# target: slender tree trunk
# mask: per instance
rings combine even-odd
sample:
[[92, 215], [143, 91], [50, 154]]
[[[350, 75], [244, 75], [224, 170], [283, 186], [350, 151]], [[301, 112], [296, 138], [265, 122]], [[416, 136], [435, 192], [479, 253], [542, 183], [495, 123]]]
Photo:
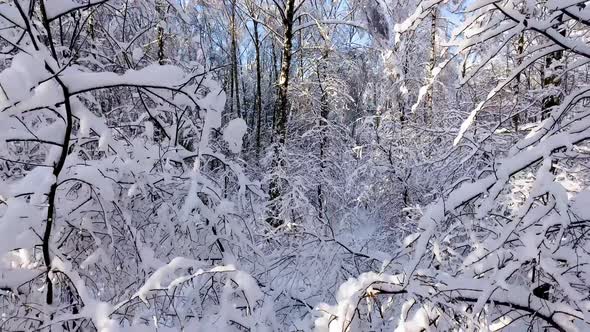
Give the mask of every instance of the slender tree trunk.
[[[52, 262], [50, 249], [52, 229], [55, 222], [56, 200], [59, 177], [65, 165], [67, 157], [69, 152], [70, 138], [73, 126], [73, 114], [71, 102], [71, 96], [68, 87], [64, 84], [56, 73], [47, 65], [48, 69], [61, 88], [64, 100], [65, 117], [63, 119], [65, 123], [65, 128], [59, 159], [53, 163], [53, 173], [55, 180], [51, 186], [48, 194], [47, 213], [46, 222], [42, 240], [42, 251], [44, 263], [47, 269], [46, 274], [46, 302], [49, 306], [53, 303], [53, 298], [54, 292], [53, 283], [50, 277], [50, 273], [52, 269]], [[52, 33], [45, 6], [45, 0], [40, 0], [40, 7], [42, 23], [47, 33], [47, 39], [51, 52], [53, 58], [58, 61], [57, 53], [55, 49], [53, 40]], [[38, 50], [38, 48], [34, 43], [34, 47]]]
[[[403, 128], [407, 120], [406, 115], [406, 104], [405, 97], [402, 93], [398, 93], [398, 105], [400, 112], [400, 127]], [[406, 83], [406, 78], [408, 73], [409, 61], [409, 55], [405, 55], [404, 64], [402, 70], [403, 77], [402, 79], [402, 83], [405, 87]]]
[[[277, 56], [275, 46], [271, 41], [271, 78], [269, 81], [269, 91], [271, 91], [273, 97], [275, 94], [275, 88], [276, 90], [275, 82], [278, 82], [279, 71], [277, 67]], [[275, 142], [274, 134], [276, 127], [276, 107], [273, 107], [271, 115], [272, 129], [273, 134], [270, 136], [271, 144]], [[275, 105], [277, 100], [274, 100]]]
[[[553, 107], [559, 106], [562, 101], [561, 91], [556, 91], [561, 84], [561, 74], [563, 71], [563, 65], [561, 62], [564, 52], [560, 50], [546, 57], [546, 70], [549, 71], [549, 75], [544, 77], [544, 83], [545, 87], [553, 87], [554, 89], [551, 94], [543, 99], [541, 114], [541, 119], [544, 120], [549, 117]], [[566, 36], [566, 30], [564, 26], [561, 26], [563, 22], [563, 14], [557, 18], [557, 22], [554, 27], [562, 36]], [[551, 173], [556, 174], [557, 166], [557, 159], [552, 159]]]
[[232, 80], [235, 87], [234, 94], [235, 92], [235, 100], [237, 116], [240, 117], [242, 116], [240, 107], [239, 88], [238, 58], [237, 41], [235, 16], [236, 6], [235, 0], [231, 2], [231, 45], [232, 67]]
[[[303, 36], [303, 31], [299, 31], [298, 40], [298, 46], [300, 51], [299, 54], [299, 65], [298, 72], [300, 81], [301, 80], [303, 79], [303, 50], [302, 46], [303, 40], [302, 34]], [[301, 25], [302, 21], [300, 16], [298, 19], [298, 24]]]
[[[431, 35], [430, 39], [431, 45], [431, 52], [428, 69], [428, 74], [427, 74], [429, 81], [433, 79], [433, 71], [435, 67], [437, 58], [436, 37], [437, 28], [438, 8], [433, 8], [431, 15]], [[424, 112], [424, 124], [430, 124], [433, 113], [433, 104], [435, 84], [433, 82], [426, 96], [426, 108]]]
[[229, 71], [229, 82], [230, 100], [230, 104], [229, 102], [230, 110], [230, 115], [233, 114], [234, 108], [234, 86], [235, 88], [234, 82], [234, 78], [233, 65], [232, 65]]
[[[248, 92], [247, 87], [246, 80], [238, 80], [239, 83], [240, 81], [242, 91], [242, 95], [241, 114], [245, 121], [247, 121], [249, 106], [248, 108], [249, 102], [247, 96], [248, 95], [247, 90]], [[241, 57], [238, 57], [238, 78], [243, 77], [244, 75], [244, 70]]]
[[[523, 54], [525, 41], [524, 37], [524, 33], [521, 33], [518, 40], [517, 49], [517, 54], [516, 63], [518, 68], [522, 64], [522, 60], [521, 55]], [[519, 72], [516, 76], [516, 81], [514, 90], [515, 98], [515, 102], [518, 102], [518, 97], [520, 93], [521, 73]], [[515, 132], [518, 132], [520, 123], [520, 117], [517, 113], [512, 119], [514, 127]]]
[[160, 1], [156, 1], [156, 8], [158, 12], [160, 21], [157, 28], [157, 35], [158, 57], [158, 62], [161, 66], [164, 64], [165, 55], [164, 50], [164, 28], [162, 24], [165, 18], [165, 5]]
[[[564, 68], [559, 62], [563, 59], [563, 49], [547, 56], [546, 61], [543, 82], [545, 87], [554, 88], [555, 89], [561, 85], [560, 71]], [[554, 91], [551, 95], [545, 97], [542, 102], [541, 121], [548, 118], [553, 107], [560, 105], [561, 101], [561, 95], [558, 91]], [[557, 18], [557, 22], [555, 28], [560, 28], [559, 33], [564, 36], [566, 35], [566, 31], [564, 27], [560, 27], [563, 21], [563, 17], [561, 16]]]
[[268, 221], [274, 226], [280, 226], [284, 221], [280, 219], [279, 200], [281, 195], [280, 180], [278, 172], [286, 165], [281, 154], [281, 148], [285, 146], [287, 130], [287, 119], [289, 108], [288, 94], [289, 76], [292, 55], [293, 23], [295, 8], [295, 0], [287, 0], [284, 12], [285, 16], [283, 19], [284, 35], [283, 42], [283, 51], [278, 86], [278, 98], [275, 109], [276, 121], [276, 127], [275, 132], [276, 140], [274, 155], [272, 164], [273, 176], [271, 180], [269, 191], [269, 196], [272, 203], [271, 214]]
[[256, 154], [258, 157], [260, 153], [261, 143], [261, 127], [262, 109], [261, 80], [261, 72], [260, 49], [260, 43], [258, 29], [258, 22], [253, 20], [254, 34], [254, 41], [256, 64], [256, 94], [255, 98], [256, 108]]
[[[318, 81], [321, 93], [320, 100], [320, 116], [319, 120], [320, 136], [320, 179], [325, 171], [325, 157], [328, 141], [328, 137], [326, 132], [327, 128], [327, 120], [329, 113], [328, 96], [327, 89], [324, 85], [327, 77], [327, 61], [329, 54], [329, 49], [326, 47], [322, 54], [320, 62], [317, 69]], [[325, 210], [323, 186], [322, 186], [321, 179], [317, 186], [319, 219], [324, 219]]]
[[288, 96], [289, 75], [290, 71], [292, 52], [292, 33], [294, 4], [294, 0], [288, 0], [285, 12], [287, 17], [284, 23], [285, 27], [284, 42], [280, 73], [279, 78], [278, 91], [277, 114], [278, 118], [276, 132], [277, 137], [280, 144], [284, 144], [286, 140], [287, 118], [289, 109]]

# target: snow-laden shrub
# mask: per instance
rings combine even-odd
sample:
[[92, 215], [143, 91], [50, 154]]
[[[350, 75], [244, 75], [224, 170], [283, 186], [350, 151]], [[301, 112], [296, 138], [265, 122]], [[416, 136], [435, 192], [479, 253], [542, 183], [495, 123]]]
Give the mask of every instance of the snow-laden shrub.
[[[135, 20], [149, 26], [160, 18], [154, 17], [157, 3], [146, 1], [128, 10], [125, 1], [18, 1], [0, 4], [2, 58], [0, 116], [0, 304], [2, 315], [0, 330], [135, 330], [242, 330], [271, 330], [273, 313], [258, 281], [249, 274], [257, 259], [252, 234], [242, 218], [247, 196], [259, 191], [241, 171], [241, 166], [223, 153], [224, 143], [216, 138], [226, 97], [218, 83], [182, 49], [169, 55], [168, 64], [153, 64], [154, 49], [142, 49], [156, 32], [141, 26], [109, 26], [109, 20]], [[244, 131], [242, 124], [231, 122], [224, 136], [232, 152], [239, 152]], [[173, 64], [182, 57], [184, 67]], [[81, 29], [79, 20], [89, 23]]]

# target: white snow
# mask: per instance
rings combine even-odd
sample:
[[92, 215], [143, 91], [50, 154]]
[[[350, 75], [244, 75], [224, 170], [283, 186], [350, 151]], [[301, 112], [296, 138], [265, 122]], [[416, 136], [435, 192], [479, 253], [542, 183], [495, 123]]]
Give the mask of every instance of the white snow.
[[247, 131], [247, 125], [245, 121], [241, 118], [237, 118], [230, 121], [224, 129], [223, 134], [223, 138], [228, 145], [229, 149], [234, 153], [239, 153], [242, 148], [243, 138]]

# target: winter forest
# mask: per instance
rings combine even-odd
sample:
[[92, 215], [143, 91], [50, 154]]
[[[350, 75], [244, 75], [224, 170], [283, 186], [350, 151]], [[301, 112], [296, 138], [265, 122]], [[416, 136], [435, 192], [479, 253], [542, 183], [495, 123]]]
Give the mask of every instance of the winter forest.
[[590, 8], [587, 0], [0, 0], [0, 331], [314, 331], [321, 332], [388, 331], [403, 332], [452, 331], [590, 331]]

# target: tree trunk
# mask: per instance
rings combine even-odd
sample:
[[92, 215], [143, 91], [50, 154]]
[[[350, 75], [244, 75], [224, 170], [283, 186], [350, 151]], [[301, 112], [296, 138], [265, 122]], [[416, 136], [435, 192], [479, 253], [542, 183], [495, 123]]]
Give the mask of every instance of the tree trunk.
[[[319, 120], [320, 136], [320, 177], [324, 174], [325, 166], [325, 154], [328, 142], [328, 139], [326, 131], [327, 127], [327, 120], [329, 113], [328, 95], [326, 87], [323, 85], [327, 77], [327, 61], [329, 54], [329, 49], [326, 47], [323, 52], [317, 69], [318, 81], [321, 93], [320, 102], [320, 116]], [[322, 184], [320, 180], [317, 187], [319, 216], [320, 220], [324, 218], [324, 212], [325, 208], [324, 199], [324, 194]]]
[[[436, 37], [438, 10], [437, 8], [433, 8], [431, 15], [431, 53], [429, 62], [428, 73], [428, 79], [429, 81], [433, 80], [433, 71], [435, 67], [436, 63], [436, 51], [437, 53], [436, 44]], [[426, 97], [426, 108], [424, 112], [424, 124], [430, 124], [433, 113], [433, 105], [434, 91], [435, 85], [432, 81]]]
[[234, 106], [234, 86], [235, 88], [234, 81], [234, 76], [233, 65], [231, 65], [229, 71], [229, 83], [230, 99], [230, 104], [229, 102], [230, 109], [230, 115], [233, 114]]
[[293, 24], [293, 20], [295, 9], [295, 0], [287, 0], [284, 12], [283, 25], [284, 29], [283, 50], [278, 87], [278, 98], [275, 109], [276, 123], [275, 135], [277, 140], [275, 146], [274, 156], [272, 164], [273, 176], [270, 183], [269, 194], [272, 203], [271, 212], [268, 221], [274, 226], [280, 226], [284, 221], [280, 219], [279, 202], [281, 194], [280, 185], [279, 170], [285, 166], [285, 162], [281, 154], [281, 147], [283, 147], [286, 141], [287, 127], [287, 118], [289, 109], [288, 96], [289, 75], [292, 55]]
[[[272, 91], [272, 95], [274, 95], [274, 91], [276, 88], [274, 82], [278, 81], [279, 71], [277, 67], [278, 58], [274, 43], [271, 42], [271, 52], [272, 50], [271, 64], [272, 68], [271, 73], [271, 78], [269, 81], [269, 90]], [[276, 129], [276, 120], [277, 116], [276, 107], [273, 107], [271, 115], [272, 117], [272, 129], [273, 135], [270, 135], [271, 144], [275, 142], [274, 133]], [[274, 102], [276, 103], [276, 99]]]
[[[298, 71], [299, 79], [302, 80], [303, 78], [303, 39], [302, 34], [303, 36], [303, 30], [299, 31], [298, 39], [299, 55], [299, 66]], [[302, 23], [301, 17], [299, 17], [298, 20], [298, 24], [301, 25]]]
[[[522, 64], [522, 60], [521, 55], [523, 54], [525, 41], [524, 37], [524, 33], [521, 33], [518, 40], [517, 49], [517, 55], [516, 62], [518, 68]], [[516, 76], [516, 81], [514, 90], [515, 98], [515, 102], [518, 102], [518, 97], [520, 93], [521, 73], [519, 72]], [[520, 123], [520, 117], [517, 113], [512, 119], [514, 127], [515, 132], [518, 132]]]
[[158, 23], [157, 34], [158, 57], [158, 63], [163, 66], [164, 63], [165, 56], [164, 49], [164, 28], [162, 24], [165, 18], [165, 5], [159, 1], [156, 1], [156, 8], [159, 15], [160, 22]]
[[[404, 129], [405, 122], [407, 121], [406, 114], [406, 105], [405, 98], [406, 98], [403, 93], [399, 92], [399, 88], [398, 90], [398, 105], [400, 112], [400, 127]], [[405, 88], [406, 85], [406, 79], [408, 74], [409, 60], [409, 56], [407, 53], [404, 57], [404, 64], [402, 70], [403, 77], [402, 78], [402, 83]]]
[[237, 117], [241, 117], [240, 100], [239, 96], [239, 92], [238, 65], [238, 59], [237, 52], [238, 54], [237, 45], [236, 26], [235, 19], [236, 5], [235, 0], [231, 2], [231, 45], [232, 67], [232, 80], [235, 86], [235, 100]]
[[[546, 61], [543, 81], [544, 87], [555, 88], [559, 87], [561, 83], [560, 73], [564, 67], [559, 63], [563, 57], [563, 49], [562, 51], [558, 51], [546, 57]], [[561, 94], [555, 90], [551, 95], [544, 97], [542, 103], [541, 120], [546, 120], [549, 116], [552, 108], [559, 105], [561, 102]], [[566, 35], [566, 31], [564, 27], [559, 27], [563, 21], [563, 17], [561, 16], [557, 18], [556, 28], [560, 28], [559, 33], [564, 36]]]
[[256, 94], [255, 98], [256, 108], [256, 154], [258, 157], [260, 153], [261, 143], [261, 128], [262, 106], [261, 83], [261, 72], [260, 49], [260, 43], [258, 31], [258, 22], [253, 20], [254, 34], [254, 41], [256, 64]]

